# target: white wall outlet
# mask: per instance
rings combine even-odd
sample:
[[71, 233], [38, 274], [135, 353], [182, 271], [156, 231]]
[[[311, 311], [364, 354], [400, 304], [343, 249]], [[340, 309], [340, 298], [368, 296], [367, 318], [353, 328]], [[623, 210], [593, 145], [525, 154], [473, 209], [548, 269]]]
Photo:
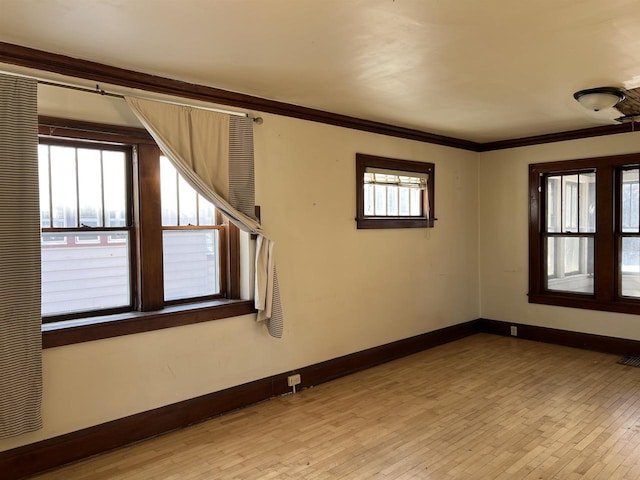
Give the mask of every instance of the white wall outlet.
[[301, 378], [300, 374], [293, 374], [295, 375], [290, 375], [288, 378], [288, 386], [290, 387], [294, 387], [300, 384], [301, 382]]
[[517, 326], [510, 326], [510, 335], [513, 336], [517, 336], [518, 334], [517, 330]]

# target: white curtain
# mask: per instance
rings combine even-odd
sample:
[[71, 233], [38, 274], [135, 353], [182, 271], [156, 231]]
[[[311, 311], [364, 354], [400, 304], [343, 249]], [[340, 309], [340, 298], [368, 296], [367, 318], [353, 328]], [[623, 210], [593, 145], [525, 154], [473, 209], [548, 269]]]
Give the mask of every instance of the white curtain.
[[0, 311], [0, 439], [33, 431], [42, 427], [41, 409], [42, 389], [41, 299], [39, 193], [38, 172], [37, 84], [35, 80], [4, 75], [0, 75]]
[[282, 336], [283, 323], [273, 251], [274, 242], [266, 236], [254, 215], [253, 148], [252, 120], [245, 117], [233, 116], [207, 110], [126, 96], [127, 103], [183, 177], [202, 195], [210, 201], [241, 229], [258, 235], [256, 246], [256, 257], [255, 306], [258, 311], [258, 320], [266, 322], [270, 334], [278, 338]]

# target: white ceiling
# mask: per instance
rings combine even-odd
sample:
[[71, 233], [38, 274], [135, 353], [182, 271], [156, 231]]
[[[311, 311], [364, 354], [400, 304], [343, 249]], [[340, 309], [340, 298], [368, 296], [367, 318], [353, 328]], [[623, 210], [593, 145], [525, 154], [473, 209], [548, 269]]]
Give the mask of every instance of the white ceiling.
[[620, 114], [613, 110], [596, 113], [585, 111], [571, 96], [576, 90], [599, 86], [640, 87], [640, 0], [0, 0], [0, 41], [189, 82], [206, 85], [361, 118], [479, 142], [485, 142], [611, 124]]

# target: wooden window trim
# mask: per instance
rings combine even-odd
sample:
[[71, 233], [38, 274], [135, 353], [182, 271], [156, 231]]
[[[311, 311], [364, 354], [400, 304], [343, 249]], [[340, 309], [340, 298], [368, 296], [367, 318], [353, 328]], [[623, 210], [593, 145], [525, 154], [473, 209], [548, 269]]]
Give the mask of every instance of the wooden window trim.
[[146, 312], [128, 312], [120, 314], [90, 318], [85, 318], [59, 324], [43, 324], [42, 331], [43, 348], [49, 348], [97, 340], [170, 328], [256, 313], [253, 300], [220, 299], [211, 301], [181, 305], [166, 306], [162, 311]]
[[133, 176], [129, 175], [133, 197], [130, 205], [136, 229], [132, 245], [136, 252], [132, 259], [138, 262], [137, 268], [132, 269], [133, 280], [137, 286], [134, 301], [134, 311], [117, 311], [101, 312], [100, 316], [88, 317], [43, 323], [43, 348], [48, 348], [174, 327], [255, 313], [255, 308], [252, 300], [240, 300], [240, 262], [239, 229], [229, 221], [224, 223], [225, 231], [221, 238], [226, 248], [221, 263], [223, 284], [221, 285], [224, 297], [175, 305], [164, 302], [162, 282], [162, 252], [158, 238], [163, 235], [159, 208], [146, 208], [147, 204], [157, 203], [160, 196], [158, 182], [152, 182], [153, 176], [159, 174], [159, 149], [146, 130], [47, 117], [40, 117], [39, 134], [49, 142], [75, 144], [79, 141], [97, 144], [131, 145], [133, 154]]
[[[529, 283], [528, 302], [533, 303], [621, 313], [640, 314], [640, 299], [637, 300], [619, 296], [618, 273], [617, 260], [619, 256], [616, 231], [620, 209], [618, 194], [619, 171], [623, 166], [640, 165], [640, 154], [623, 155], [541, 163], [529, 165]], [[541, 180], [544, 175], [577, 172], [596, 168], [596, 226], [594, 254], [594, 272], [595, 282], [593, 294], [546, 291], [544, 282], [546, 274], [543, 239], [544, 217], [546, 210], [544, 190]]]
[[[410, 228], [433, 228], [435, 219], [435, 164], [431, 163], [396, 159], [356, 153], [356, 223], [358, 229], [387, 229]], [[423, 173], [428, 173], [427, 191], [430, 210], [429, 214], [419, 217], [394, 217], [390, 216], [380, 217], [368, 216], [364, 214], [364, 174], [367, 167], [373, 167], [410, 172]]]

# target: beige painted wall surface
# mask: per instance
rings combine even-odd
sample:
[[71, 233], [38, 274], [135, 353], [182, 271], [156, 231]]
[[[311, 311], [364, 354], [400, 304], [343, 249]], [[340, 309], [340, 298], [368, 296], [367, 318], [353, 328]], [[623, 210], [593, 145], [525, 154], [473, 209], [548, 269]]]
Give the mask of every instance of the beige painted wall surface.
[[528, 280], [528, 165], [532, 163], [640, 152], [640, 132], [615, 135], [563, 142], [484, 153], [480, 154], [480, 263], [481, 313], [484, 318], [632, 339], [640, 339], [640, 322], [638, 316], [533, 304], [527, 302]]
[[[266, 231], [275, 239], [285, 320], [284, 339], [271, 339], [252, 315], [44, 350], [44, 430], [0, 442], [0, 451], [112, 420], [403, 338], [479, 317], [478, 263], [478, 183], [477, 154], [469, 152], [264, 114], [264, 123], [255, 127], [257, 198]], [[436, 166], [436, 212], [439, 219], [434, 229], [359, 230], [355, 229], [355, 152], [434, 162]], [[40, 88], [40, 113], [107, 123], [132, 124], [132, 119], [119, 100], [47, 87]]]

